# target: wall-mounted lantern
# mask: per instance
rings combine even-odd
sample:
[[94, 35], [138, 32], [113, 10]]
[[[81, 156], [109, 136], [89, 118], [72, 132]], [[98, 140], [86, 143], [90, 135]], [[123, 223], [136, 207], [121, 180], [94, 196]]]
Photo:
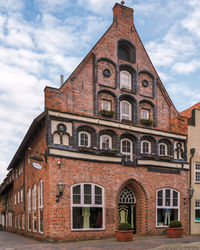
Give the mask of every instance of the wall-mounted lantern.
[[60, 181], [57, 185], [58, 190], [59, 194], [60, 195], [56, 195], [57, 200], [56, 201], [56, 202], [60, 202], [59, 201], [63, 194], [65, 188], [65, 184]]

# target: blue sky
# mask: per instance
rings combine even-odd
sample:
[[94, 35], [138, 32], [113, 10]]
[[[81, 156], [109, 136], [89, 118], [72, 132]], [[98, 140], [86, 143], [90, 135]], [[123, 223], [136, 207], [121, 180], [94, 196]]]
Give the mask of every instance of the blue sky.
[[[108, 0], [11, 0], [0, 0], [0, 7], [0, 124], [0, 183], [7, 173], [6, 169], [33, 119], [44, 110], [43, 90], [46, 85], [55, 87], [59, 87], [59, 75], [63, 73], [65, 80], [69, 75], [112, 23], [112, 8], [116, 1]], [[200, 24], [200, 0], [126, 0], [125, 5], [134, 9], [134, 20], [136, 28], [145, 47], [162, 81], [178, 111], [181, 111], [200, 101]]]

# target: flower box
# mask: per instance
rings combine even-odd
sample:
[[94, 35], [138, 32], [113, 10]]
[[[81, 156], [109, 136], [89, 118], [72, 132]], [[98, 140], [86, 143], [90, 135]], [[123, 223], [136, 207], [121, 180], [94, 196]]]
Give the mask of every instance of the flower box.
[[154, 123], [154, 121], [150, 119], [140, 119], [140, 123], [143, 125], [148, 126], [152, 126]]
[[106, 117], [110, 117], [109, 118], [113, 117], [114, 113], [114, 111], [102, 110], [99, 112], [102, 116]]
[[78, 149], [79, 151], [84, 152], [94, 152], [94, 148], [90, 147], [83, 147], [79, 146]]
[[109, 155], [113, 155], [117, 154], [118, 151], [113, 149], [101, 149], [100, 152], [102, 154]]
[[141, 154], [141, 157], [147, 159], [153, 159], [158, 160], [159, 159], [157, 155], [151, 154]]
[[115, 233], [116, 233], [116, 237], [117, 241], [124, 242], [132, 241], [133, 239], [133, 234], [134, 230], [126, 230], [120, 231], [122, 230], [116, 230]]
[[166, 156], [162, 155], [164, 156], [159, 156], [160, 158], [160, 160], [164, 160], [171, 161], [173, 159], [172, 156], [170, 156], [164, 155]]
[[124, 123], [126, 123], [130, 125], [132, 125], [132, 120], [124, 119], [120, 120]]
[[167, 238], [182, 238], [183, 236], [183, 228], [166, 228], [166, 234]]

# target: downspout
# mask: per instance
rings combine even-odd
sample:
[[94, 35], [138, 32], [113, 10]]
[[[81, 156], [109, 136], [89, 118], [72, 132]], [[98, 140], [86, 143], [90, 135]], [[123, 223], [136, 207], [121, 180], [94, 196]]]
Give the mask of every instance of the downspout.
[[[191, 157], [190, 155], [189, 166], [189, 187], [191, 186], [192, 178], [191, 180], [192, 176], [192, 159], [195, 153], [195, 148], [191, 148], [190, 151]], [[191, 233], [191, 199], [189, 199], [189, 236]]]

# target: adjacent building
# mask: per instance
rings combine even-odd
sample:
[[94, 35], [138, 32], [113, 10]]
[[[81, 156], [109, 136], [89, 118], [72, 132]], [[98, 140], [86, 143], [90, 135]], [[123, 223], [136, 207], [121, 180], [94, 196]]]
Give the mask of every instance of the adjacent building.
[[58, 89], [49, 87], [45, 87], [45, 111], [34, 120], [12, 160], [8, 167], [9, 173], [0, 187], [1, 199], [1, 211], [3, 225], [6, 230], [25, 234], [31, 237], [43, 239], [57, 239], [66, 240], [99, 238], [113, 236], [118, 223], [123, 222], [129, 222], [134, 229], [136, 234], [162, 234], [172, 219], [182, 220], [185, 233], [188, 233], [188, 204], [184, 200], [187, 194], [189, 165], [187, 161], [187, 119], [179, 115], [167, 93], [140, 39], [133, 22], [133, 10], [121, 4], [116, 4], [113, 8], [113, 23], [71, 75]]

